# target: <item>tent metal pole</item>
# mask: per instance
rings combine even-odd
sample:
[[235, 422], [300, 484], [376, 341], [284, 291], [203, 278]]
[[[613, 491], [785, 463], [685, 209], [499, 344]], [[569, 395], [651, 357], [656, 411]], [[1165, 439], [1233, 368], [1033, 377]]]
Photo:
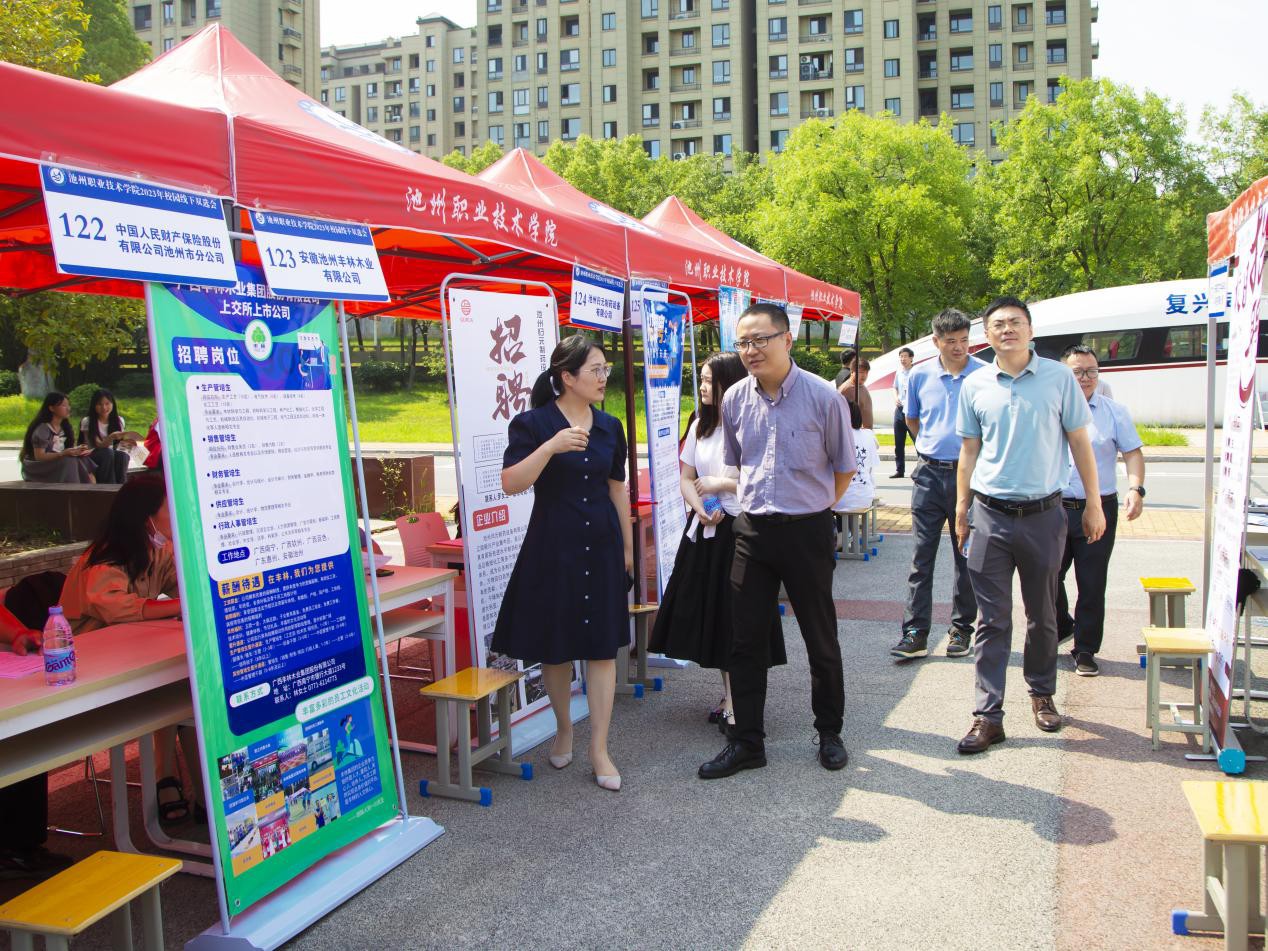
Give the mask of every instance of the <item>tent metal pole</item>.
[[626, 412], [627, 448], [629, 468], [629, 493], [631, 518], [634, 522], [632, 529], [633, 572], [636, 583], [635, 589], [641, 603], [645, 603], [644, 578], [642, 567], [642, 543], [637, 519], [639, 494], [638, 479], [637, 417], [633, 376], [634, 364], [632, 326], [632, 298], [631, 293], [632, 281], [626, 281], [624, 312], [622, 323], [622, 348]]

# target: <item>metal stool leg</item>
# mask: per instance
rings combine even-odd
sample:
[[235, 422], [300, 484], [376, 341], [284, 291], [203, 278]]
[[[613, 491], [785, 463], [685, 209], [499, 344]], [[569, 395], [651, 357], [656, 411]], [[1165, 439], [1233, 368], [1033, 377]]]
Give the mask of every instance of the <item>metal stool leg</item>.
[[159, 886], [155, 885], [141, 897], [143, 932], [146, 951], [164, 951], [164, 942], [160, 894]]

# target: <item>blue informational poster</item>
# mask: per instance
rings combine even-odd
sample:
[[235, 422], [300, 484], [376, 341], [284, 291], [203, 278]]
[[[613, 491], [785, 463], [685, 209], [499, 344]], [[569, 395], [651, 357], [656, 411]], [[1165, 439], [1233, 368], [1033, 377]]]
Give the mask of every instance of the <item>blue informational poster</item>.
[[662, 594], [673, 568], [686, 519], [679, 478], [680, 469], [678, 456], [683, 356], [688, 311], [685, 306], [658, 301], [650, 303], [648, 316], [643, 325], [645, 381], [645, 399], [658, 571], [658, 594]]

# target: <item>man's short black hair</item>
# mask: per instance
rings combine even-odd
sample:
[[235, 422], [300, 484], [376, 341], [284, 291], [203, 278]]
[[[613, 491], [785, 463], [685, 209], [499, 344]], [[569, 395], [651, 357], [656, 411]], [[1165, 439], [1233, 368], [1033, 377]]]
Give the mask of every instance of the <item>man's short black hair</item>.
[[768, 317], [776, 331], [786, 332], [790, 331], [790, 322], [786, 311], [781, 305], [765, 302], [751, 304], [741, 315], [740, 319], [752, 315], [764, 315]]
[[983, 311], [982, 318], [984, 324], [994, 312], [1002, 308], [1011, 307], [1021, 310], [1026, 316], [1028, 323], [1033, 324], [1033, 320], [1028, 307], [1025, 302], [1014, 296], [1004, 295], [995, 298]]
[[914, 352], [911, 348], [907, 347], [902, 347], [899, 351], [900, 356], [904, 354], [914, 358]]
[[848, 367], [854, 360], [857, 356], [857, 351], [853, 349], [847, 348], [842, 351], [840, 355], [840, 359], [842, 366]]
[[931, 323], [931, 330], [934, 337], [942, 338], [952, 333], [967, 331], [971, 329], [971, 321], [969, 317], [959, 310], [954, 308], [946, 308], [934, 317]]
[[1084, 344], [1074, 344], [1067, 347], [1062, 354], [1061, 358], [1064, 362], [1070, 355], [1083, 355], [1092, 356], [1099, 364], [1099, 360], [1096, 356], [1095, 351], [1090, 347]]

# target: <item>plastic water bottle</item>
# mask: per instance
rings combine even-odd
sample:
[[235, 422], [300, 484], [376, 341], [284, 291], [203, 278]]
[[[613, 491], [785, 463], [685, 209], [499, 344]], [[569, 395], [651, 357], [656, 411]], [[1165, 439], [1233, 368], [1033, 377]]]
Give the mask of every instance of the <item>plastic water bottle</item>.
[[46, 684], [50, 686], [60, 686], [74, 683], [76, 678], [76, 662], [72, 630], [69, 623], [65, 618], [61, 607], [56, 605], [49, 608], [49, 615], [43, 633], [43, 653], [45, 668]]
[[711, 517], [722, 508], [721, 502], [716, 495], [705, 495], [701, 500], [705, 513]]

